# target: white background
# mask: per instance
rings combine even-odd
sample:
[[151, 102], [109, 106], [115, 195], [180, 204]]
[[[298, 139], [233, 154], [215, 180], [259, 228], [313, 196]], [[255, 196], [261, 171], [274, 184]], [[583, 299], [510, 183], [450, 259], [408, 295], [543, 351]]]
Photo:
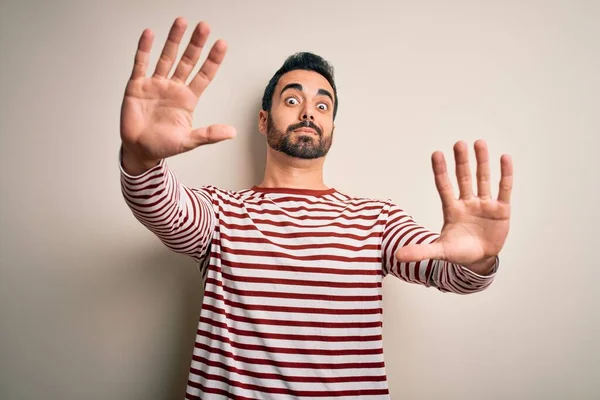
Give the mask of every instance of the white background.
[[0, 14], [0, 399], [183, 399], [202, 292], [193, 260], [172, 253], [134, 219], [121, 197], [117, 164], [120, 104], [139, 36], [147, 26], [155, 32], [152, 69], [174, 17], [185, 16], [191, 26], [203, 19], [212, 24], [211, 44], [219, 37], [228, 40], [229, 51], [222, 68], [200, 102], [194, 119], [197, 126], [218, 122], [236, 125], [238, 138], [169, 159], [169, 164], [187, 186], [210, 184], [229, 189], [241, 189], [260, 182], [264, 166], [264, 137], [257, 133], [257, 116], [264, 85], [289, 54], [307, 49], [334, 63], [340, 100], [334, 144], [326, 165], [326, 184], [353, 195], [393, 199], [422, 225], [437, 231], [441, 226], [441, 209], [430, 166], [430, 153], [442, 149], [453, 169], [452, 145], [458, 140], [486, 139], [492, 156], [494, 182], [499, 180], [499, 157], [506, 152], [514, 158], [513, 219], [497, 279], [487, 291], [469, 296], [444, 294], [388, 277], [384, 283], [385, 358], [393, 399], [588, 399], [600, 397], [600, 344], [598, 233], [599, 221], [600, 1], [302, 1], [142, 1], [125, 3], [2, 1]]

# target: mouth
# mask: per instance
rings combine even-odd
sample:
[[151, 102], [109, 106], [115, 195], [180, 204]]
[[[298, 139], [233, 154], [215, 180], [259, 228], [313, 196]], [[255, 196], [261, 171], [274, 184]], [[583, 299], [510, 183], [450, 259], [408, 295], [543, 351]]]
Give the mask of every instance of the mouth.
[[304, 128], [295, 129], [294, 132], [300, 133], [311, 134], [318, 135], [316, 131], [315, 130], [311, 128], [307, 128], [303, 127]]

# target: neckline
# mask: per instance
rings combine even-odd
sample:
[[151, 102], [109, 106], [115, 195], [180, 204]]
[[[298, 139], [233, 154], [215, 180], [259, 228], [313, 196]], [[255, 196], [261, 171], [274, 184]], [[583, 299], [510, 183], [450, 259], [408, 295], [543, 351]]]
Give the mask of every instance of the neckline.
[[265, 188], [255, 185], [250, 189], [256, 192], [261, 193], [270, 194], [268, 193], [277, 194], [293, 194], [315, 196], [321, 196], [328, 195], [332, 194], [336, 192], [336, 188], [322, 189], [309, 189], [291, 188], [285, 187], [269, 188]]

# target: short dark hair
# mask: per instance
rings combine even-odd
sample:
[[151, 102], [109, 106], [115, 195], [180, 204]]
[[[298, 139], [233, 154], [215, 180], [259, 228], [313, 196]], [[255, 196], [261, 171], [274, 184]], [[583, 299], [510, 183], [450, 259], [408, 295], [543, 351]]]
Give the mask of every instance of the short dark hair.
[[334, 90], [334, 105], [333, 118], [335, 119], [338, 107], [338, 96], [336, 86], [334, 80], [334, 69], [332, 65], [320, 56], [309, 52], [298, 52], [288, 57], [280, 68], [271, 79], [265, 89], [262, 101], [262, 109], [265, 111], [270, 111], [275, 88], [281, 76], [288, 72], [295, 70], [308, 70], [316, 72], [325, 77]]

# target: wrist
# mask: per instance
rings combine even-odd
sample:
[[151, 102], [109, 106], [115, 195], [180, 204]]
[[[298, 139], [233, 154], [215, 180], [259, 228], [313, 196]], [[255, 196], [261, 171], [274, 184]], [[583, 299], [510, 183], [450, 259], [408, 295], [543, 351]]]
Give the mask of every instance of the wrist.
[[491, 256], [486, 258], [472, 264], [466, 265], [464, 267], [480, 275], [488, 275], [492, 273], [496, 264], [497, 256]]
[[134, 176], [143, 174], [145, 172], [159, 164], [160, 160], [148, 160], [142, 159], [138, 157], [132, 152], [127, 149], [123, 144], [121, 147], [121, 156], [122, 164], [123, 168], [126, 173]]

